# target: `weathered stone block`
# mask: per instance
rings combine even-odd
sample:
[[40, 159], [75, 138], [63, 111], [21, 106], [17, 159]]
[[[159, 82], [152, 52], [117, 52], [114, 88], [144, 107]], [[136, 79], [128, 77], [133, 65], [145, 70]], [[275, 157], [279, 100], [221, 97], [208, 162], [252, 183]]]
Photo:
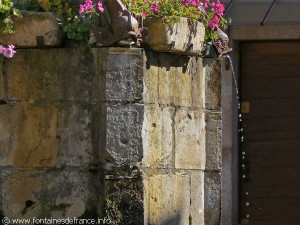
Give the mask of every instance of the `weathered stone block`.
[[221, 170], [222, 164], [222, 144], [221, 146], [222, 138], [222, 128], [221, 113], [207, 113], [205, 117], [206, 123], [206, 166], [205, 166], [207, 170]]
[[198, 171], [196, 172], [192, 172], [191, 175], [191, 225], [200, 225], [204, 224], [204, 172], [202, 171]]
[[141, 49], [119, 49], [121, 48], [89, 49], [82, 48], [78, 49], [50, 49], [46, 52], [42, 50], [19, 50], [17, 55], [5, 65], [6, 74], [8, 74], [8, 97], [15, 100], [36, 100], [59, 101], [63, 100], [76, 101], [96, 102], [108, 100], [109, 101], [131, 101], [142, 100], [143, 86], [144, 57]]
[[189, 57], [181, 56], [180, 58], [176, 59], [174, 67], [175, 67], [174, 92], [174, 97], [173, 95], [174, 101], [174, 105], [179, 106], [184, 106], [188, 107], [191, 106], [192, 102], [192, 76], [189, 71], [191, 68], [189, 64], [191, 62], [191, 58]]
[[220, 217], [221, 219], [221, 174], [219, 173], [215, 173], [205, 172], [204, 177], [204, 198], [205, 218], [205, 225], [219, 225], [221, 222]]
[[42, 217], [40, 218], [50, 217], [57, 218], [78, 217], [95, 213], [97, 206], [97, 194], [99, 190], [92, 184], [96, 182], [96, 178], [92, 174], [80, 171], [55, 171], [35, 170], [17, 171], [1, 170], [2, 196], [2, 210], [5, 216], [12, 218], [25, 218]]
[[23, 112], [22, 113], [21, 107], [16, 106], [12, 105], [0, 105], [0, 150], [1, 148], [0, 155], [0, 165], [3, 166], [9, 165], [13, 165], [13, 154], [15, 146], [15, 142], [17, 138], [17, 131], [19, 126], [22, 122], [21, 120]]
[[207, 109], [211, 109], [220, 110], [221, 108], [221, 60], [217, 59], [204, 59], [204, 64], [205, 90], [205, 108]]
[[57, 108], [53, 106], [36, 106], [25, 103], [17, 105], [1, 105], [0, 118], [0, 133], [2, 134], [0, 138], [1, 153], [1, 165], [30, 166], [35, 166], [39, 167], [44, 166], [54, 166], [56, 162], [57, 148], [57, 141], [56, 137], [57, 133]]
[[47, 179], [43, 182], [44, 188], [42, 192], [37, 195], [40, 201], [49, 209], [51, 217], [55, 218], [82, 217], [92, 218], [97, 216], [97, 207], [103, 199], [99, 199], [99, 195], [103, 193], [101, 193], [100, 183], [101, 179], [93, 173], [91, 173], [81, 170], [68, 170], [66, 169], [62, 171], [52, 171], [48, 174]]
[[96, 106], [86, 105], [74, 105], [63, 104], [58, 114], [58, 151], [57, 166], [79, 166], [84, 167], [88, 166], [98, 159], [99, 149], [96, 149], [97, 143], [98, 140], [93, 140], [101, 137], [98, 136], [94, 137], [94, 133], [96, 133], [99, 128], [100, 124], [99, 119], [94, 115], [100, 112], [100, 108]]
[[113, 101], [127, 100], [126, 101], [142, 100], [143, 86], [144, 57], [142, 49], [134, 48], [107, 48], [107, 54], [105, 58], [105, 71], [106, 81], [105, 92], [106, 100]]
[[191, 55], [199, 55], [201, 52], [203, 46], [205, 31], [204, 25], [199, 22], [192, 22], [185, 18], [180, 18], [179, 21], [174, 24], [165, 24], [161, 18], [145, 19], [144, 26], [148, 28], [148, 34], [144, 42], [146, 47], [152, 50], [160, 52], [168, 52], [184, 54]]
[[141, 161], [143, 156], [142, 141], [141, 135], [143, 119], [144, 111], [144, 107], [141, 105], [128, 104], [130, 105], [112, 105], [107, 107], [106, 114], [106, 153], [102, 154], [106, 155], [110, 156], [104, 160], [110, 161], [117, 165], [125, 165], [134, 164]]
[[176, 111], [175, 120], [175, 167], [179, 169], [205, 169], [205, 157], [206, 159], [205, 150], [205, 121], [203, 112], [186, 109], [182, 108]]
[[54, 46], [61, 46], [63, 41], [64, 35], [61, 27], [58, 23], [58, 16], [50, 12], [40, 12], [26, 11], [22, 11], [22, 18], [16, 17], [13, 19], [13, 23], [15, 30], [15, 32], [11, 34], [0, 34], [1, 43], [7, 45], [12, 44], [18, 47], [31, 47]]
[[143, 165], [147, 167], [171, 167], [173, 160], [173, 121], [174, 109], [170, 107], [160, 108], [157, 106], [145, 106], [143, 128], [142, 132], [143, 142], [143, 148], [144, 152]]
[[203, 69], [203, 60], [202, 58], [198, 58], [195, 57], [191, 58], [189, 69], [189, 73], [191, 74], [192, 96], [192, 107], [204, 108], [204, 102], [205, 92], [204, 85], [205, 77]]
[[8, 83], [8, 98], [15, 100], [32, 100], [55, 101], [91, 101], [96, 98], [91, 90], [96, 90], [99, 86], [98, 77], [93, 66], [93, 56], [90, 50], [82, 48], [83, 49], [47, 49], [47, 51], [38, 49], [24, 50], [19, 50], [17, 54], [10, 60], [6, 63], [4, 68], [7, 75]]
[[158, 55], [150, 51], [146, 51], [145, 65], [146, 63], [144, 74], [144, 80], [143, 99], [144, 103], [148, 104], [149, 103], [158, 103], [159, 95], [159, 72], [158, 63], [159, 57], [156, 56]]
[[106, 195], [105, 204], [105, 216], [110, 219], [112, 224], [143, 224], [144, 218], [144, 196], [143, 183], [142, 178], [125, 178], [121, 179], [105, 179], [105, 191]]
[[158, 68], [159, 80], [158, 95], [159, 93], [159, 104], [161, 104], [168, 105], [173, 104], [174, 99], [175, 79], [176, 74], [176, 70], [174, 66], [172, 66], [172, 57], [168, 54], [159, 54], [159, 64], [162, 63]]
[[148, 51], [146, 55], [147, 57], [146, 68], [144, 78], [144, 83], [145, 87], [144, 92], [144, 99], [145, 103], [157, 103], [167, 105], [171, 105], [203, 108], [204, 100], [204, 81], [202, 60], [201, 58], [181, 56], [175, 56], [171, 54], [159, 53], [161, 54], [153, 54]]
[[36, 195], [38, 192], [42, 191], [43, 187], [43, 172], [37, 170], [23, 171], [12, 171], [12, 172], [1, 170], [2, 196], [2, 209], [4, 216], [11, 218], [30, 218], [43, 215], [43, 208], [41, 204], [40, 204]]
[[172, 224], [184, 225], [189, 224], [190, 206], [190, 177], [188, 174], [180, 173], [176, 173], [174, 174], [164, 174], [154, 175], [144, 179], [146, 180], [144, 181], [146, 197], [144, 198], [146, 210], [145, 213], [145, 219], [144, 224], [155, 224], [174, 225]]
[[166, 54], [162, 53], [157, 55], [159, 68], [158, 67], [159, 81], [158, 87], [159, 99], [158, 103], [160, 104], [182, 106], [190, 107], [192, 104], [192, 76], [190, 72], [190, 62], [191, 58], [184, 56], [175, 56], [171, 54]]

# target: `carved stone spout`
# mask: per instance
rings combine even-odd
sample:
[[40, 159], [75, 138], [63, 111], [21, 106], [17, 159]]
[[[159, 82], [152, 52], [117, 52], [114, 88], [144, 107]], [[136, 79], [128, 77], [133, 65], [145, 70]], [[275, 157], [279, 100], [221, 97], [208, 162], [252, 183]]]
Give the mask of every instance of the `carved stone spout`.
[[99, 17], [99, 26], [92, 29], [90, 44], [96, 42], [96, 43], [103, 46], [109, 46], [117, 43], [120, 45], [128, 45], [140, 46], [142, 38], [142, 33], [144, 29], [140, 26], [137, 20], [125, 7], [120, 0], [102, 0], [102, 4], [104, 5], [104, 11]]
[[219, 57], [220, 57], [226, 54], [231, 51], [232, 51], [232, 48], [229, 47], [229, 39], [226, 33], [222, 31], [222, 30], [218, 28], [217, 31], [217, 39], [213, 41], [213, 43], [217, 50]]

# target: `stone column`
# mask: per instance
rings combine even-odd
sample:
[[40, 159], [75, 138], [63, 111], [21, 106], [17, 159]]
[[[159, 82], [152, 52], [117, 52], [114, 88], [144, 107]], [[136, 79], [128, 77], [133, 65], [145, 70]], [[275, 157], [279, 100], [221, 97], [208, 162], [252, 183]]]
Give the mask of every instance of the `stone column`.
[[144, 77], [144, 99], [145, 107], [143, 129], [143, 146], [144, 156], [142, 164], [144, 174], [145, 195], [144, 199], [145, 213], [145, 219], [144, 224], [220, 224], [220, 216], [221, 204], [220, 199], [221, 141], [221, 108], [220, 99], [221, 95], [220, 76], [220, 61], [213, 59], [203, 59], [199, 57], [191, 57], [160, 53], [146, 52], [147, 64]]

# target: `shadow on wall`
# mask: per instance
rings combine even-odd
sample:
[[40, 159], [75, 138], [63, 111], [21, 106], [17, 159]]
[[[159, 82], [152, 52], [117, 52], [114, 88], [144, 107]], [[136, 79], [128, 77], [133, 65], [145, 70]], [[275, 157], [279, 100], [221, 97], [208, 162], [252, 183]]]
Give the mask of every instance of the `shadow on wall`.
[[187, 69], [188, 69], [188, 65], [190, 61], [190, 57], [183, 55], [173, 55], [168, 53], [164, 53], [156, 54], [150, 51], [147, 51], [146, 54], [147, 55], [146, 60], [147, 58], [146, 65], [146, 69], [150, 69], [150, 66], [157, 66], [160, 68], [165, 68], [166, 71], [170, 71], [171, 67], [176, 68], [182, 68], [182, 73], [186, 73]]
[[161, 224], [165, 225], [175, 225], [180, 224], [179, 221], [181, 221], [181, 217], [178, 215], [179, 216], [172, 217], [166, 220]]

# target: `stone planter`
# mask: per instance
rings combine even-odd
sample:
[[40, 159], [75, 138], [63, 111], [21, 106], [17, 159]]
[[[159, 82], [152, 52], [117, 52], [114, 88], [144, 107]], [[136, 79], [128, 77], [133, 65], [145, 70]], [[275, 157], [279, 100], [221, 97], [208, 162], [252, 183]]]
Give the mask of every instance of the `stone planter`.
[[42, 12], [22, 11], [23, 17], [20, 18], [18, 17], [14, 19], [14, 23], [15, 33], [9, 34], [0, 34], [1, 43], [5, 45], [9, 44], [13, 44], [17, 47], [32, 47], [53, 46], [57, 47], [62, 45], [63, 41], [64, 34], [61, 28], [58, 23], [58, 17], [54, 13], [48, 12]]
[[185, 18], [180, 18], [180, 20], [174, 24], [164, 24], [161, 18], [149, 18], [144, 21], [144, 26], [148, 28], [148, 34], [144, 41], [145, 47], [150, 49], [154, 51], [163, 52], [169, 52], [178, 54], [195, 55], [200, 55], [203, 47], [205, 32], [205, 28], [203, 24], [199, 22], [192, 22]]

